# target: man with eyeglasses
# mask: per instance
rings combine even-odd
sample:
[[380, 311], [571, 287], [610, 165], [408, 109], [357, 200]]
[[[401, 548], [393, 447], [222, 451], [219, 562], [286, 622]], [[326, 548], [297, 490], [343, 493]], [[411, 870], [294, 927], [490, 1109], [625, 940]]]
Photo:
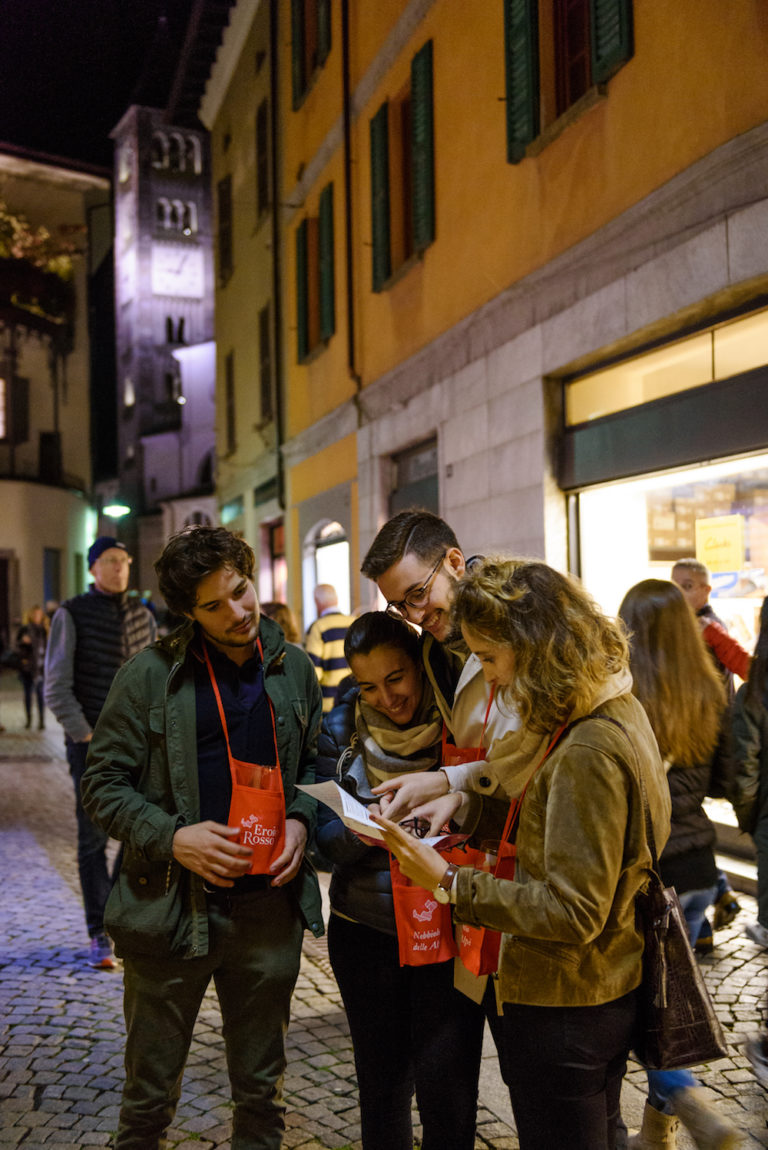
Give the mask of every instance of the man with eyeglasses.
[[80, 787], [93, 730], [115, 676], [122, 664], [156, 639], [156, 624], [153, 615], [140, 601], [127, 595], [132, 559], [124, 543], [111, 536], [100, 536], [88, 550], [88, 566], [93, 582], [88, 591], [64, 602], [53, 615], [46, 652], [44, 686], [46, 704], [64, 729], [66, 754], [75, 791], [78, 844], [78, 869], [90, 942], [88, 962], [91, 967], [108, 970], [116, 967], [112, 943], [104, 928], [104, 908], [113, 883], [106, 854], [108, 836], [91, 822], [82, 807]]
[[[422, 658], [442, 715], [457, 747], [486, 748], [519, 725], [516, 716], [498, 708], [495, 701], [488, 708], [490, 693], [477, 658], [470, 655], [452, 621], [452, 607], [456, 589], [467, 567], [478, 561], [476, 557], [466, 560], [453, 530], [443, 519], [421, 508], [398, 513], [381, 528], [363, 561], [361, 572], [374, 581], [387, 600], [386, 611], [422, 628]], [[445, 766], [439, 771], [419, 776], [410, 775], [397, 790], [397, 794], [386, 814], [396, 820], [418, 805], [451, 791], [473, 789], [489, 796], [503, 784], [488, 763]]]

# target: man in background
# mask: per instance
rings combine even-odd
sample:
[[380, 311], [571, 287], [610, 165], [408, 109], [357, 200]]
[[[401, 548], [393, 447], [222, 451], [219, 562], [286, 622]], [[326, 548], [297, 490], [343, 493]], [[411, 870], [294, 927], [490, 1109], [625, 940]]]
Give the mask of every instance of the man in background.
[[318, 584], [314, 590], [314, 599], [318, 617], [308, 630], [304, 647], [314, 666], [321, 687], [324, 714], [331, 710], [336, 700], [338, 685], [350, 671], [344, 655], [344, 638], [349, 627], [354, 620], [354, 616], [342, 613], [338, 606], [338, 598], [335, 588], [329, 584]]
[[88, 963], [95, 968], [112, 969], [116, 966], [112, 944], [104, 929], [104, 909], [112, 884], [106, 855], [107, 835], [93, 824], [82, 808], [80, 787], [93, 730], [115, 675], [122, 664], [156, 638], [156, 625], [153, 616], [138, 600], [127, 595], [132, 560], [124, 543], [112, 537], [99, 536], [88, 551], [89, 571], [94, 581], [88, 591], [64, 602], [52, 617], [46, 653], [44, 682], [45, 702], [64, 729], [66, 753], [75, 792], [78, 844], [78, 868], [90, 945]]

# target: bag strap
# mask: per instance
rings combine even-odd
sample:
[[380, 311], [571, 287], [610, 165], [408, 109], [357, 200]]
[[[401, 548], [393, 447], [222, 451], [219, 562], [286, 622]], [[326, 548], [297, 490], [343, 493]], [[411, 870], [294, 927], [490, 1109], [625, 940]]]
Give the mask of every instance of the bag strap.
[[[485, 750], [483, 742], [491, 709], [495, 695], [495, 683], [491, 688], [485, 714], [479, 742], [479, 745], [474, 749], [479, 759], [483, 757], [482, 752]], [[444, 719], [443, 721], [442, 738], [442, 745], [444, 749], [448, 745], [447, 740], [448, 729]]]

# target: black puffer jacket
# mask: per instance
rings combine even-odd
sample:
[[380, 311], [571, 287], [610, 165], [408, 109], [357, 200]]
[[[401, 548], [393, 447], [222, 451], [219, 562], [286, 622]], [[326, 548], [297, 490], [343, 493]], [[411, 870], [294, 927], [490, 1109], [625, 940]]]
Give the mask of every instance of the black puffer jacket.
[[[368, 846], [344, 826], [342, 820], [327, 807], [318, 803], [317, 844], [323, 855], [333, 863], [330, 891], [331, 908], [343, 916], [388, 934], [396, 934], [391, 889], [388, 852], [384, 849]], [[333, 709], [324, 716], [319, 741], [316, 768], [316, 781], [335, 777], [342, 787], [367, 805], [372, 799], [367, 779], [357, 778], [350, 769], [355, 763], [348, 757], [339, 774], [339, 759], [351, 740], [355, 730], [355, 706], [359, 691], [354, 685], [339, 699]]]
[[707, 816], [702, 806], [704, 798], [709, 794], [713, 763], [709, 762], [691, 767], [671, 766], [667, 775], [672, 804], [670, 836], [659, 861], [661, 875], [665, 884], [674, 885], [679, 895], [694, 890], [703, 890], [715, 885], [718, 873], [714, 853], [716, 834], [714, 826]]

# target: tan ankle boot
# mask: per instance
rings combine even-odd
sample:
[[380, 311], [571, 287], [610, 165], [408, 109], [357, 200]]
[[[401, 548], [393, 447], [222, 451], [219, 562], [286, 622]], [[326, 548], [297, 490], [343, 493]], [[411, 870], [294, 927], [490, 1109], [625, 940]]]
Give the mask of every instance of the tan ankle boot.
[[630, 1137], [628, 1141], [628, 1150], [676, 1150], [676, 1134], [679, 1124], [677, 1117], [673, 1115], [667, 1115], [653, 1108], [650, 1103], [646, 1100], [643, 1117], [642, 1127], [638, 1134]]
[[687, 1087], [674, 1093], [672, 1103], [676, 1113], [700, 1150], [733, 1150], [742, 1145], [742, 1134], [728, 1118], [719, 1114], [701, 1087]]

